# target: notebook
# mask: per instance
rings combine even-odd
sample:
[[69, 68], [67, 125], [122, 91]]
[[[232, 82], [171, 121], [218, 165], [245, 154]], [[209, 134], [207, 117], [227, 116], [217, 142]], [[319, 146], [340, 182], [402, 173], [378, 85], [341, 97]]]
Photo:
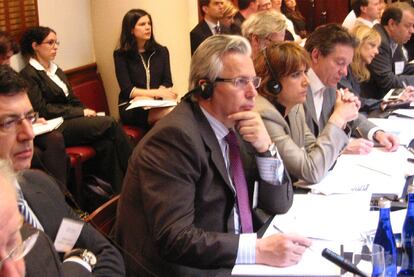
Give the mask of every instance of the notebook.
[[63, 122], [63, 117], [59, 117], [54, 119], [48, 120], [45, 124], [43, 123], [37, 123], [33, 124], [33, 129], [35, 136], [50, 132], [53, 130], [58, 128]]

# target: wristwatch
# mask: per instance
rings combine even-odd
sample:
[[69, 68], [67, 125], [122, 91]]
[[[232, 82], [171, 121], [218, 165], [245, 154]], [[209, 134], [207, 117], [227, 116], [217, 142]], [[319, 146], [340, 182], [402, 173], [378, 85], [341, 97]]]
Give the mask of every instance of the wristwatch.
[[261, 157], [275, 157], [277, 152], [277, 149], [275, 143], [272, 142], [269, 147], [268, 150], [262, 153], [258, 153], [258, 156]]
[[93, 252], [90, 251], [86, 249], [76, 248], [64, 254], [64, 260], [71, 257], [78, 257], [82, 259], [85, 262], [90, 265], [91, 269], [93, 270], [97, 262], [97, 259]]

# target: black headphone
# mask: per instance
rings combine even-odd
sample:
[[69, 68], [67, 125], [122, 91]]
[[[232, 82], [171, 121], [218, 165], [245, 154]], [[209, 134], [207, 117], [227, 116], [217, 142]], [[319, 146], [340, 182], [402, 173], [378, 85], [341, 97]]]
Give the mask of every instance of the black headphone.
[[264, 59], [269, 72], [270, 72], [271, 78], [267, 83], [267, 88], [269, 92], [275, 95], [278, 95], [282, 90], [282, 85], [276, 79], [276, 75], [273, 70], [268, 59], [267, 54], [267, 48], [264, 48], [262, 52], [263, 52]]
[[214, 89], [214, 84], [210, 81], [206, 79], [205, 82], [201, 83], [199, 86], [199, 95], [204, 99], [208, 99], [212, 97]]

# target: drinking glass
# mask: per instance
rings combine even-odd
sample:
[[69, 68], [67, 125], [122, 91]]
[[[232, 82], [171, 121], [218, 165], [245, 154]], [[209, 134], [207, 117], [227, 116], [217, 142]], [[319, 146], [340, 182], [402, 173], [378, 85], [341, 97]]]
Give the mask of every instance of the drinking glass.
[[384, 249], [381, 245], [376, 244], [372, 244], [370, 247], [364, 246], [361, 252], [353, 252], [353, 263], [362, 271], [373, 277], [384, 277], [385, 268]]

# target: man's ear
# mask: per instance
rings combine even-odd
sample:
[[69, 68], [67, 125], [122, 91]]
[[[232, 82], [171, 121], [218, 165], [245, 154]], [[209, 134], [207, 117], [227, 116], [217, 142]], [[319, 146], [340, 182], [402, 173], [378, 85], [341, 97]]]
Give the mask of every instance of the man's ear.
[[311, 51], [311, 59], [312, 63], [317, 64], [319, 59], [320, 54], [321, 54], [319, 50], [315, 48]]
[[207, 14], [208, 12], [208, 6], [205, 5], [201, 7], [202, 10], [204, 14]]

